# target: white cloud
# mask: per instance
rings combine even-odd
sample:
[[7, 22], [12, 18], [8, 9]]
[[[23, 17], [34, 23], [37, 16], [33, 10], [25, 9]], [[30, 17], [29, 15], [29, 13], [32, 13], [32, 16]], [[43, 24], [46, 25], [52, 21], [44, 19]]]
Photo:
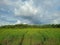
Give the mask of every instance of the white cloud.
[[[25, 1], [22, 1], [22, 0], [15, 0], [14, 2], [13, 0], [0, 0], [0, 5], [3, 5], [2, 7], [4, 7], [4, 5], [7, 5], [5, 6], [6, 9], [3, 9], [3, 8], [0, 9], [6, 12], [5, 10], [8, 9], [10, 10], [10, 12], [8, 11], [9, 13], [12, 12], [13, 14], [12, 14], [13, 16], [19, 16], [20, 18], [22, 18], [22, 22], [21, 19], [19, 19], [17, 18], [17, 22], [16, 23], [28, 23], [29, 24], [29, 23], [39, 23], [42, 22], [42, 23], [51, 23], [52, 21], [53, 23], [58, 23], [60, 20], [57, 20], [60, 19], [60, 11], [57, 10], [55, 8], [57, 8], [58, 6], [60, 6], [59, 4], [60, 4], [60, 2], [59, 2], [60, 0], [25, 0]], [[10, 18], [8, 17], [9, 18], [8, 20], [11, 20]], [[13, 8], [13, 9], [12, 9]], [[8, 14], [9, 15], [9, 14]], [[16, 17], [15, 17], [16, 18]], [[7, 20], [7, 19], [6, 19]], [[12, 20], [13, 20], [13, 19]]]
[[38, 12], [39, 11], [38, 8], [33, 7], [33, 5], [31, 3], [27, 2], [26, 1], [23, 5], [19, 5], [17, 9], [16, 7], [14, 10], [15, 15], [18, 15], [16, 16], [21, 15], [28, 15], [26, 16], [31, 15], [36, 15]]
[[59, 24], [59, 21], [58, 20], [54, 20], [53, 19], [52, 24]]
[[32, 22], [28, 20], [24, 19], [26, 20], [18, 20], [14, 23], [17, 24], [32, 24]]
[[52, 20], [51, 23], [54, 24], [60, 24], [60, 17], [58, 15], [58, 17]]
[[16, 20], [18, 21], [14, 24], [21, 24], [21, 21], [20, 20]]

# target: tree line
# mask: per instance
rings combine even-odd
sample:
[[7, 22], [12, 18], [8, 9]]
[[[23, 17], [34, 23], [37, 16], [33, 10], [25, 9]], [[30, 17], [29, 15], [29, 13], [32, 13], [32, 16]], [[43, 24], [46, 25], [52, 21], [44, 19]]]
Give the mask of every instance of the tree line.
[[14, 25], [8, 25], [0, 26], [0, 28], [60, 28], [60, 24], [49, 24], [39, 25], [41, 24], [37, 25], [33, 25], [23, 24], [18, 24]]

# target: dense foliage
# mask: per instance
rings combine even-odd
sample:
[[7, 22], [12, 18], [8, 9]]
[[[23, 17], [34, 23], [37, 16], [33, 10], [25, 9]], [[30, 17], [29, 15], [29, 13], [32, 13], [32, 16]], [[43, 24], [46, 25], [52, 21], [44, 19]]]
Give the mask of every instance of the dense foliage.
[[31, 28], [29, 27], [34, 28], [60, 28], [60, 24], [51, 24], [39, 25], [34, 25], [22, 24], [17, 24], [15, 25], [8, 25], [0, 26], [0, 28]]

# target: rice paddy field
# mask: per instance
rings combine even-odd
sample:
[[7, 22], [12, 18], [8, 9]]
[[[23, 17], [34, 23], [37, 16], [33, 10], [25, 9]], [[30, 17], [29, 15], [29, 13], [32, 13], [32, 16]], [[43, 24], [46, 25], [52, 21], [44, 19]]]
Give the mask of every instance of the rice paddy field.
[[60, 45], [60, 28], [0, 28], [0, 45]]

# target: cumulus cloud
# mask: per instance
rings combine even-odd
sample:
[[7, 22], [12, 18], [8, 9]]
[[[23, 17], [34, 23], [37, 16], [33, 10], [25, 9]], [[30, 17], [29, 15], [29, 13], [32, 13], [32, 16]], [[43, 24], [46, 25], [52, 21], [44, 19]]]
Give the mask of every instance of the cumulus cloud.
[[14, 24], [20, 24], [22, 22], [20, 20], [16, 20], [18, 21]]
[[[0, 0], [0, 15], [4, 16], [2, 17], [0, 17], [1, 18], [0, 20], [5, 21], [10, 23], [13, 22], [17, 24], [20, 23], [34, 24], [50, 24], [54, 23], [55, 24], [59, 24], [60, 20], [60, 0]], [[7, 18], [2, 18], [5, 16]], [[3, 20], [1, 19], [5, 19], [6, 20]]]
[[[33, 6], [32, 1], [25, 1], [25, 2], [22, 2], [22, 4], [17, 6], [17, 8], [14, 9], [14, 13], [15, 15], [25, 15], [25, 16], [28, 16], [28, 15], [36, 15], [38, 13], [39, 9]], [[20, 4], [20, 3], [19, 3]], [[23, 5], [22, 4], [23, 4]]]

